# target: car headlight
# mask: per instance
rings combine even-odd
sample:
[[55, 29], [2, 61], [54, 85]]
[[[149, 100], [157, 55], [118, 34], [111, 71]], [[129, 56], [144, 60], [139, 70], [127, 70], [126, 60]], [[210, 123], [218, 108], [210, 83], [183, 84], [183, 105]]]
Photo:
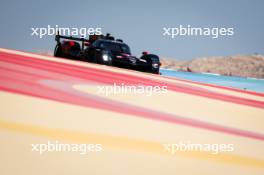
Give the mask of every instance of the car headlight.
[[153, 64], [152, 65], [153, 68], [158, 68], [159, 66], [159, 64], [155, 63]]
[[132, 57], [129, 58], [129, 59], [132, 63], [136, 63], [136, 59]]
[[102, 55], [103, 61], [108, 61], [109, 60], [109, 56], [106, 54], [104, 54]]

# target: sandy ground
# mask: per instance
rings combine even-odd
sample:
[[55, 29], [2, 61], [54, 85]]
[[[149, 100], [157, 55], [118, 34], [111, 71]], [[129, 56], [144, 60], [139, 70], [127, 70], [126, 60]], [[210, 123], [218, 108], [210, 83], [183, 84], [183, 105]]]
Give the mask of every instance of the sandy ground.
[[259, 55], [255, 54], [257, 55], [239, 55], [227, 57], [211, 57], [197, 58], [190, 60], [180, 60], [167, 58], [163, 58], [161, 61], [164, 68], [168, 68], [176, 70], [184, 71], [188, 71], [202, 73], [202, 72], [207, 73], [213, 73], [230, 76], [251, 77], [264, 79], [264, 57], [263, 55]]

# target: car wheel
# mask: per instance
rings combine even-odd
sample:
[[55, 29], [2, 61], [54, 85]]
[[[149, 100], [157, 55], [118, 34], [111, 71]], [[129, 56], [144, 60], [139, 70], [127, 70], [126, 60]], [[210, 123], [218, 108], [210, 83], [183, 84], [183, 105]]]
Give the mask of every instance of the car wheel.
[[54, 56], [57, 57], [63, 57], [63, 53], [61, 44], [57, 44], [54, 51]]

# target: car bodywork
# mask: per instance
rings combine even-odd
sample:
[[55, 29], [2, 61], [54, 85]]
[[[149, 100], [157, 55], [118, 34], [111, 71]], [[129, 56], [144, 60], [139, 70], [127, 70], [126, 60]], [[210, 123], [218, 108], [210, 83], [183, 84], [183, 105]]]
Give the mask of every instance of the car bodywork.
[[153, 54], [148, 54], [147, 52], [143, 52], [141, 57], [139, 58], [132, 56], [129, 46], [120, 39], [116, 39], [109, 34], [105, 35], [90, 35], [88, 39], [64, 36], [57, 34], [55, 38], [57, 44], [54, 51], [54, 56], [59, 57], [69, 58], [70, 59], [91, 62], [119, 67], [137, 70], [152, 73], [159, 74], [159, 69], [161, 64], [158, 56]]

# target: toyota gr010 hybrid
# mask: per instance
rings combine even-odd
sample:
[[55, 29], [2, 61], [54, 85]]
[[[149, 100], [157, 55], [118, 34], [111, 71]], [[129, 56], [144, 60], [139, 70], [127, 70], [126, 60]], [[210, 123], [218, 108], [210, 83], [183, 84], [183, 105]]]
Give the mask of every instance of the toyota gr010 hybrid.
[[159, 74], [160, 64], [161, 66], [160, 60], [158, 56], [153, 54], [148, 54], [147, 52], [143, 52], [141, 57], [139, 58], [132, 56], [129, 46], [120, 39], [116, 39], [109, 34], [105, 35], [90, 35], [88, 39], [64, 36], [57, 34], [55, 38], [57, 44], [54, 52], [54, 56], [58, 57], [62, 57], [75, 60], [79, 60], [101, 64], [109, 65], [131, 69], [158, 74]]

